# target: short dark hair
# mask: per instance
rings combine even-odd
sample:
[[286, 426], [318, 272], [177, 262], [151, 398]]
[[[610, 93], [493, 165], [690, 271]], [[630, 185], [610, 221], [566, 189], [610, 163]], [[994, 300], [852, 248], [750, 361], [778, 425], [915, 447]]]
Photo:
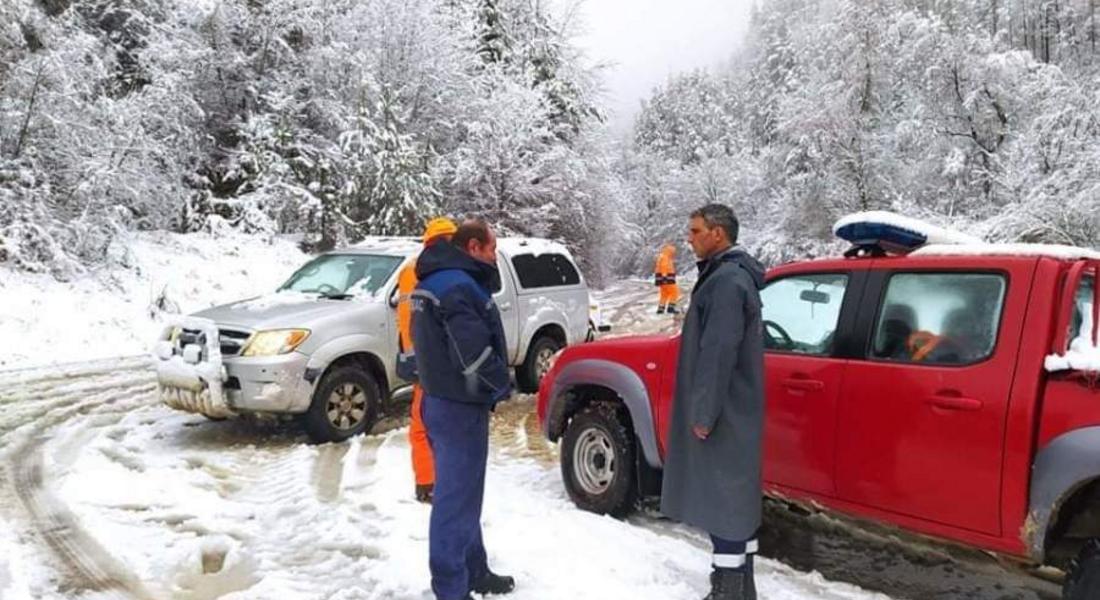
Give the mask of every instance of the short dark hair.
[[711, 203], [697, 209], [690, 214], [691, 218], [701, 218], [709, 228], [720, 227], [726, 231], [730, 244], [737, 244], [739, 233], [739, 222], [732, 208], [723, 204], [715, 203]]
[[451, 239], [451, 243], [457, 248], [464, 251], [467, 249], [470, 240], [477, 240], [480, 244], [485, 244], [489, 243], [491, 234], [489, 224], [485, 219], [478, 217], [472, 217], [465, 220], [458, 226], [456, 231]]

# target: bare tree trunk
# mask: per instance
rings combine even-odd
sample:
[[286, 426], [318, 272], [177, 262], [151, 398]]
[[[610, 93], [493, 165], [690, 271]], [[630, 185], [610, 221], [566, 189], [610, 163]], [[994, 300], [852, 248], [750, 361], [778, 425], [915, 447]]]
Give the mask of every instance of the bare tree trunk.
[[1042, 15], [1042, 25], [1041, 29], [1042, 39], [1042, 61], [1049, 64], [1055, 61], [1058, 48], [1058, 39], [1060, 35], [1061, 26], [1060, 11], [1060, 6], [1057, 0], [1047, 0], [1041, 5]]
[[45, 74], [45, 65], [40, 63], [31, 92], [25, 116], [19, 132], [14, 150], [13, 158], [19, 158], [23, 150], [29, 129], [30, 122], [33, 116], [35, 109], [39, 90]]
[[1096, 4], [1096, 0], [1089, 0], [1089, 40], [1094, 54], [1096, 52], [1097, 38], [1097, 33], [1095, 20]]
[[864, 75], [863, 88], [861, 96], [860, 111], [865, 114], [870, 112], [872, 107], [873, 85], [873, 77], [871, 60], [872, 44], [870, 29], [865, 31], [864, 57], [864, 64], [865, 70]]
[[1050, 8], [1049, 4], [1044, 4], [1041, 9], [1042, 12], [1041, 17], [1040, 39], [1041, 61], [1048, 64], [1051, 62], [1050, 57]]
[[1008, 42], [1011, 46], [1016, 43], [1015, 30], [1016, 32], [1015, 21], [1011, 12], [1009, 12], [1008, 19]]
[[1061, 6], [1058, 0], [1054, 0], [1053, 5], [1053, 32], [1051, 36], [1051, 49], [1050, 53], [1052, 62], [1059, 60], [1058, 52], [1060, 51], [1060, 45], [1062, 30], [1062, 17]]
[[1033, 29], [1031, 17], [1031, 14], [1025, 10], [1023, 17], [1022, 30], [1021, 32], [1024, 40], [1024, 48], [1032, 53], [1032, 56], [1038, 57], [1038, 53], [1033, 43]]

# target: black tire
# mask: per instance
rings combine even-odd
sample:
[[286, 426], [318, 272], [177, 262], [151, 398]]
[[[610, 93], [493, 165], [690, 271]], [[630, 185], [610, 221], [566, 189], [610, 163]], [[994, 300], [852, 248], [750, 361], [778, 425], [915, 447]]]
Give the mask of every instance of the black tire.
[[332, 369], [324, 375], [316, 389], [309, 409], [301, 416], [302, 425], [311, 439], [316, 443], [338, 442], [369, 431], [378, 420], [381, 401], [380, 385], [371, 374], [355, 366], [343, 366]]
[[1088, 541], [1068, 569], [1063, 588], [1063, 600], [1094, 600], [1100, 597], [1100, 539], [1094, 538]]
[[546, 361], [563, 347], [561, 343], [553, 337], [542, 335], [534, 340], [529, 347], [524, 363], [516, 368], [516, 377], [519, 391], [528, 394], [537, 392], [542, 378], [548, 370]]
[[580, 509], [622, 518], [632, 512], [636, 506], [637, 498], [635, 446], [633, 436], [626, 423], [627, 417], [622, 410], [611, 404], [595, 404], [582, 409], [569, 423], [562, 442], [561, 465], [563, 480], [569, 496]]

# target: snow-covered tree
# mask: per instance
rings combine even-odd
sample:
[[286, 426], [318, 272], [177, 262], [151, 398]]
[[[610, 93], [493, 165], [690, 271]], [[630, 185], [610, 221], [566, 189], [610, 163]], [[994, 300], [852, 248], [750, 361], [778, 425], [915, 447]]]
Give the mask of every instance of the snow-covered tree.
[[592, 77], [554, 17], [539, 3], [522, 0], [228, 0], [199, 4], [185, 0], [10, 0], [0, 4], [0, 186], [4, 201], [1, 261], [21, 268], [73, 272], [100, 261], [126, 262], [125, 233], [135, 228], [300, 233], [309, 247], [331, 247], [370, 234], [413, 234], [435, 213], [489, 212], [514, 231], [570, 233], [577, 249], [598, 247], [561, 223], [600, 213], [614, 175], [600, 166], [605, 151], [594, 132], [600, 127]]
[[[886, 0], [871, 3], [852, 0], [778, 0], [760, 4], [753, 15], [746, 47], [722, 69], [676, 75], [647, 102], [636, 127], [637, 164], [645, 164], [644, 154], [674, 162], [660, 171], [666, 176], [674, 169], [695, 189], [722, 191], [743, 214], [747, 241], [772, 260], [786, 260], [832, 248], [831, 224], [842, 214], [857, 210], [891, 209], [977, 231], [994, 240], [1054, 241], [1094, 246], [1099, 245], [1095, 177], [1100, 136], [1095, 109], [1100, 72], [1091, 33], [1095, 12], [1089, 3], [1012, 0]], [[653, 176], [636, 167], [623, 170], [627, 189], [644, 190]], [[752, 177], [720, 176], [742, 172]]]

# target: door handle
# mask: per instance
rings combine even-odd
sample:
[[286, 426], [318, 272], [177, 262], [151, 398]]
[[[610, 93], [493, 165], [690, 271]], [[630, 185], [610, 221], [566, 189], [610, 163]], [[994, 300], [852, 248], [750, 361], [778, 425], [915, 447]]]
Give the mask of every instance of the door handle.
[[504, 312], [505, 311], [511, 310], [512, 306], [512, 302], [504, 302], [499, 305], [499, 307], [500, 311]]
[[981, 409], [984, 405], [981, 400], [964, 397], [960, 395], [948, 394], [938, 394], [929, 398], [927, 402], [936, 408], [955, 411], [976, 411]]
[[791, 390], [810, 391], [820, 391], [824, 389], [824, 382], [803, 377], [795, 377], [782, 380], [782, 385], [786, 388]]

